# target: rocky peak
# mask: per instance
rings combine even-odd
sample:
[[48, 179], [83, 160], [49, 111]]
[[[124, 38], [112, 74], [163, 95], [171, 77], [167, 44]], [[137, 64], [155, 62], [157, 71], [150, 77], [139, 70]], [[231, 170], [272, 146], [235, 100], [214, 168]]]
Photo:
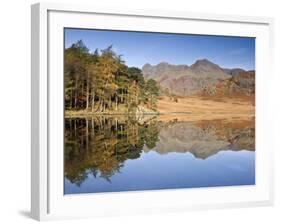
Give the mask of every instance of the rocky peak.
[[215, 64], [207, 59], [200, 59], [198, 60], [193, 64], [191, 66], [192, 69], [194, 69], [202, 67], [212, 68], [221, 69], [217, 64]]
[[143, 65], [142, 70], [151, 68], [153, 66], [151, 64], [147, 63]]

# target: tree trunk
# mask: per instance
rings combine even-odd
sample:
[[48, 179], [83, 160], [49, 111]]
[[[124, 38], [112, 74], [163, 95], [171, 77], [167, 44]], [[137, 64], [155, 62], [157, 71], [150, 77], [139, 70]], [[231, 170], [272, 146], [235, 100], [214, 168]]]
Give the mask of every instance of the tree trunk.
[[93, 89], [92, 91], [92, 101], [91, 108], [92, 112], [94, 112], [95, 102], [95, 93]]
[[138, 102], [138, 97], [139, 99], [138, 94], [139, 91], [137, 85], [136, 88], [136, 96], [135, 100], [137, 107], [139, 103]]
[[70, 111], [72, 109], [73, 105], [73, 88], [71, 88], [71, 92], [70, 105]]
[[109, 101], [108, 105], [110, 106], [108, 106], [111, 111], [112, 105], [111, 96], [110, 98], [109, 96]]
[[103, 110], [103, 102], [104, 104], [103, 99], [101, 99], [100, 102], [100, 112], [104, 111]]
[[87, 76], [87, 80], [86, 95], [86, 110], [88, 110], [89, 106], [89, 94], [90, 84], [89, 73]]
[[76, 74], [75, 81], [75, 89], [74, 104], [74, 108], [77, 109], [78, 94], [78, 78]]
[[115, 100], [115, 109], [117, 112], [118, 108], [118, 98], [116, 93]]
[[91, 131], [93, 137], [95, 134], [95, 128], [94, 119], [92, 116], [91, 120], [91, 124], [92, 132]]

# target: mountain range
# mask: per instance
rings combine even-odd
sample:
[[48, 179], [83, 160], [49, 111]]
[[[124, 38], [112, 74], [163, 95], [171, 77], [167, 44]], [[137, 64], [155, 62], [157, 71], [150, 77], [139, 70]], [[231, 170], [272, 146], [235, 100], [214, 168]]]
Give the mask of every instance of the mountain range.
[[181, 96], [181, 97], [194, 95], [219, 96], [219, 95], [223, 96], [246, 95], [253, 95], [255, 91], [255, 71], [247, 71], [240, 68], [228, 69], [230, 68], [222, 68], [218, 65], [206, 59], [196, 60], [196, 62], [190, 66], [186, 65], [173, 65], [166, 62], [162, 62], [154, 66], [147, 63], [142, 68], [143, 75], [147, 79], [153, 79], [157, 81], [160, 86], [163, 93], [170, 95]]

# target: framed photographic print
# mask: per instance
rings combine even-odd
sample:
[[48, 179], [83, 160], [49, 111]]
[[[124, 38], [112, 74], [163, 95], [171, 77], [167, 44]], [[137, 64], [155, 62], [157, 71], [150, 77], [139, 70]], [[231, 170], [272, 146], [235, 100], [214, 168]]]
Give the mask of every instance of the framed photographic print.
[[267, 95], [272, 77], [272, 19], [251, 17], [178, 12], [97, 9], [93, 7], [41, 3], [32, 5], [32, 217], [39, 220], [66, 218], [107, 216], [157, 212], [182, 211], [193, 209], [271, 205], [273, 198], [272, 183], [273, 177], [270, 126], [270, 111], [272, 107]]

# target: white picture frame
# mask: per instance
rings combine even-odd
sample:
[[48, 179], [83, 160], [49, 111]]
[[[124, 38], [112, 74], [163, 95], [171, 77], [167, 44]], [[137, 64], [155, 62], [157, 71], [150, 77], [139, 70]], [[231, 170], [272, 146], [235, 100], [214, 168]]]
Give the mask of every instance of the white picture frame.
[[[115, 9], [98, 9], [93, 6], [67, 5], [61, 4], [39, 3], [32, 6], [32, 137], [31, 202], [31, 213], [33, 218], [39, 220], [108, 216], [162, 212], [185, 211], [189, 209], [198, 209], [271, 205], [273, 201], [273, 150], [270, 132], [270, 112], [273, 107], [268, 100], [268, 94], [271, 84], [272, 70], [273, 28], [274, 20], [270, 18], [179, 12]], [[111, 193], [88, 194], [67, 196], [63, 196], [63, 144], [63, 97], [63, 27], [113, 29], [111, 30], [155, 31], [181, 33], [245, 36], [256, 37], [256, 154], [256, 176], [257, 180], [255, 186], [224, 187], [214, 188], [166, 190]]]

